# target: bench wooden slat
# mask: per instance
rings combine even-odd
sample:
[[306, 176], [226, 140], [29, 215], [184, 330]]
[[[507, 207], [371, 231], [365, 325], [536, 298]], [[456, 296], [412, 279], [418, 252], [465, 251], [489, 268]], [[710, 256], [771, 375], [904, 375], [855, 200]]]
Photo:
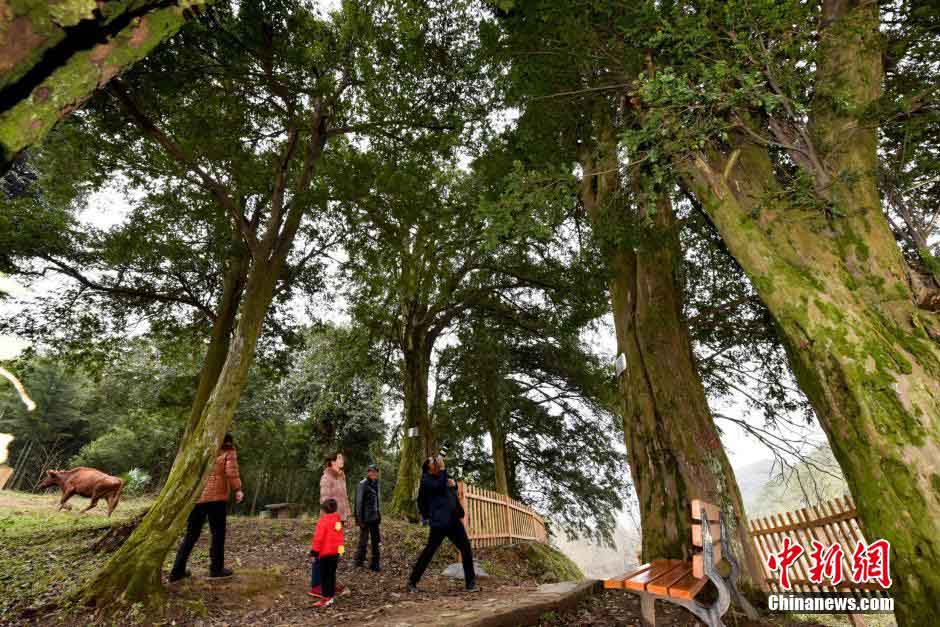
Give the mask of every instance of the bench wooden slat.
[[[697, 547], [702, 547], [703, 543], [702, 538], [702, 528], [701, 524], [692, 524], [692, 544]], [[712, 542], [716, 544], [719, 542], [721, 537], [719, 524], [709, 524]]]
[[646, 587], [646, 590], [651, 593], [664, 596], [668, 596], [668, 590], [669, 586], [684, 578], [691, 570], [689, 562], [683, 562], [677, 567], [665, 573], [653, 581], [649, 582]]
[[668, 589], [668, 596], [686, 600], [692, 600], [705, 585], [708, 579], [704, 578], [696, 578], [690, 570], [683, 578], [670, 585]]
[[703, 504], [706, 510], [706, 515], [710, 523], [714, 523], [718, 521], [719, 513], [719, 508], [711, 503], [705, 502], [699, 499], [693, 499], [691, 502], [692, 520], [700, 520], [701, 510]]
[[629, 589], [645, 591], [647, 583], [684, 564], [681, 560], [654, 560], [651, 568], [639, 574], [624, 581], [624, 586]]
[[624, 588], [624, 581], [648, 570], [652, 567], [653, 563], [647, 563], [635, 570], [627, 573], [620, 577], [608, 579], [604, 580], [604, 587], [611, 589], [620, 589]]
[[[704, 560], [703, 555], [700, 553], [693, 556], [692, 561], [692, 572], [696, 578], [700, 578], [705, 577], [704, 568]], [[713, 544], [713, 552], [714, 564], [717, 566], [722, 561], [721, 548], [721, 544]]]

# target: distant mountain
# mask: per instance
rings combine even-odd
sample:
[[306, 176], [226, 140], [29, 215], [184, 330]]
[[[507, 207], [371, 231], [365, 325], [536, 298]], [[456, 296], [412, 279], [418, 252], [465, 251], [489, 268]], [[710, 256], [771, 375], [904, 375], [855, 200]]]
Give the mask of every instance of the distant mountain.
[[734, 469], [735, 474], [741, 493], [746, 512], [750, 514], [757, 509], [761, 494], [770, 481], [774, 466], [773, 459], [768, 457]]
[[849, 492], [840, 470], [828, 446], [823, 444], [811, 452], [806, 458], [781, 474], [780, 464], [775, 466], [771, 458], [752, 463], [735, 470], [747, 515], [751, 518], [798, 509], [827, 500], [840, 497]]
[[638, 533], [618, 523], [614, 534], [615, 548], [595, 544], [582, 539], [569, 540], [565, 537], [555, 538], [553, 542], [564, 554], [574, 561], [588, 578], [604, 579], [620, 575], [638, 565], [638, 554], [640, 547], [640, 541]]

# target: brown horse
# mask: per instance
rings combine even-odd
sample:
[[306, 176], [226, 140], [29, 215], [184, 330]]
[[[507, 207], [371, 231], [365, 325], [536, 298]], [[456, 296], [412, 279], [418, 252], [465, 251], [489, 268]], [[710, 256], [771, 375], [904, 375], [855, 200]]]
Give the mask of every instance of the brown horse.
[[124, 483], [122, 479], [104, 473], [92, 468], [78, 467], [66, 471], [48, 470], [46, 478], [38, 485], [40, 489], [57, 485], [61, 488], [62, 494], [58, 509], [72, 509], [65, 503], [68, 499], [77, 494], [91, 499], [91, 504], [80, 513], [86, 512], [97, 505], [99, 498], [105, 498], [108, 503], [108, 517], [112, 514], [120, 499]]

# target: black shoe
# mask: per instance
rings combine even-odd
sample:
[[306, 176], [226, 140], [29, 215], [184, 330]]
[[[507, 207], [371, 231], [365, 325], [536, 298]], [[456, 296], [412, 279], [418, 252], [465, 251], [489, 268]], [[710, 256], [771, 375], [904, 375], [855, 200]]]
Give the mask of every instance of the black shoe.
[[477, 586], [475, 582], [471, 582], [465, 586], [465, 591], [469, 593], [473, 593], [480, 592], [480, 588]]
[[233, 576], [234, 574], [232, 570], [227, 568], [223, 568], [219, 571], [215, 572], [210, 572], [209, 578], [216, 579], [228, 578]]
[[419, 591], [416, 585], [416, 584], [409, 582], [407, 587], [407, 591], [410, 593], [418, 593]]
[[183, 574], [179, 574], [171, 572], [169, 576], [169, 583], [175, 583], [182, 580], [186, 578], [191, 578], [192, 574], [190, 570], [186, 570]]
[[370, 569], [373, 572], [380, 573], [381, 571], [381, 567], [378, 565], [372, 565], [371, 564]]

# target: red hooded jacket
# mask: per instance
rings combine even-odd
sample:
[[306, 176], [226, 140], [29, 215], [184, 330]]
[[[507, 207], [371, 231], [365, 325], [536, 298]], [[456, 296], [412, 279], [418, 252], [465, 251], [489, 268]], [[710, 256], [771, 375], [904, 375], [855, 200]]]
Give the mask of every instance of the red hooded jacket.
[[311, 549], [321, 557], [336, 555], [342, 555], [344, 552], [344, 539], [343, 524], [338, 513], [333, 513], [329, 514], [323, 514], [317, 523], [312, 542]]

